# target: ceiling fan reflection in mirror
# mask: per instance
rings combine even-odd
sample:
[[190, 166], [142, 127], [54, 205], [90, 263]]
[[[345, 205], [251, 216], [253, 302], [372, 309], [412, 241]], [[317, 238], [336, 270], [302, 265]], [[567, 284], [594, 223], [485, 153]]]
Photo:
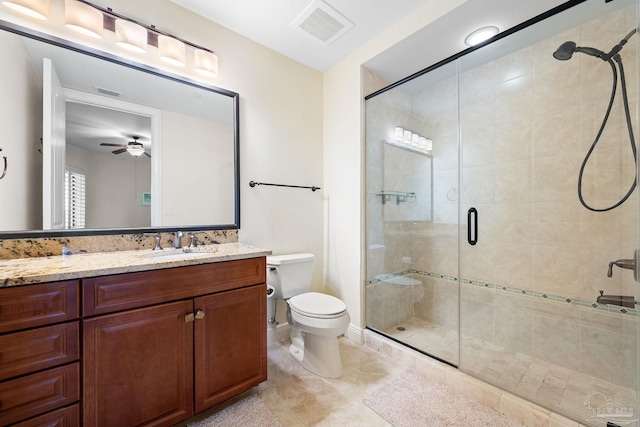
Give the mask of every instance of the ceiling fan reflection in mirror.
[[139, 136], [132, 136], [133, 140], [134, 141], [130, 141], [126, 144], [101, 143], [100, 146], [122, 147], [120, 149], [112, 151], [112, 153], [117, 155], [122, 153], [127, 152], [133, 156], [138, 157], [143, 154], [148, 157], [152, 156], [147, 152], [142, 143], [138, 142]]

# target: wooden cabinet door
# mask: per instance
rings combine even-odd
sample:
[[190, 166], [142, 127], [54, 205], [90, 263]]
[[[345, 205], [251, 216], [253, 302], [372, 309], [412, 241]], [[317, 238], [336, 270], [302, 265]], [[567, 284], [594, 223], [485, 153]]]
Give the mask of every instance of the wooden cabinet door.
[[47, 370], [0, 383], [0, 426], [6, 426], [25, 419], [42, 414], [48, 411], [66, 406], [78, 401], [80, 394], [80, 371], [79, 362]]
[[266, 285], [262, 284], [196, 298], [194, 307], [197, 314], [199, 310], [204, 313], [204, 317], [195, 321], [195, 409], [197, 413], [253, 387], [266, 380], [267, 374], [266, 341]]
[[186, 300], [83, 320], [84, 368], [83, 412], [84, 426], [169, 426], [193, 416], [193, 321], [185, 321], [185, 316], [193, 311], [193, 300]]
[[79, 320], [62, 324], [27, 330], [10, 334], [0, 335], [0, 381], [75, 361], [79, 358]]
[[54, 411], [45, 414], [14, 425], [11, 427], [76, 427], [80, 425], [79, 404], [77, 404]]
[[34, 285], [9, 287], [0, 289], [0, 333], [3, 333], [77, 319], [79, 314], [79, 282], [75, 280]]

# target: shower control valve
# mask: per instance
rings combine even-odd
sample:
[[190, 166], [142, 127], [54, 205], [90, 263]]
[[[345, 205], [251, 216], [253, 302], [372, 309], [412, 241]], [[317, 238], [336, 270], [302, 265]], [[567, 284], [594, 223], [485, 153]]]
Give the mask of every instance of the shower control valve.
[[613, 274], [613, 267], [614, 265], [620, 268], [634, 270], [634, 278], [637, 282], [638, 278], [638, 272], [639, 260], [638, 262], [639, 254], [639, 250], [634, 251], [634, 259], [620, 259], [609, 263], [608, 268], [607, 277], [611, 278]]

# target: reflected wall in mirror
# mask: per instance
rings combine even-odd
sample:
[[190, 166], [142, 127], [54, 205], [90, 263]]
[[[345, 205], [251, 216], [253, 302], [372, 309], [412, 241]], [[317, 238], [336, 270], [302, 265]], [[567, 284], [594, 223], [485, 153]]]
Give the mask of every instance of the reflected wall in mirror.
[[432, 157], [428, 154], [417, 151], [394, 144], [385, 140], [383, 153], [384, 159], [383, 171], [384, 177], [384, 190], [380, 196], [384, 206], [383, 210], [384, 220], [388, 222], [401, 221], [432, 221]]
[[[0, 21], [0, 59], [3, 63], [0, 87], [4, 95], [0, 103], [0, 126], [3, 130], [2, 148], [9, 161], [9, 171], [0, 186], [0, 196], [12, 206], [0, 212], [0, 238], [52, 235], [105, 233], [109, 230], [125, 233], [176, 228], [229, 229], [239, 228], [238, 117], [238, 94], [165, 73], [146, 66], [139, 66]], [[59, 92], [48, 87], [55, 79], [46, 72], [45, 62], [50, 62], [51, 74], [56, 75], [60, 85]], [[73, 183], [84, 183], [83, 189]], [[48, 114], [46, 105], [53, 106]]]
[[119, 110], [97, 105], [88, 104], [74, 100], [66, 101], [66, 167], [75, 179], [79, 180], [69, 197], [73, 197], [65, 211], [71, 210], [74, 214], [65, 216], [65, 228], [76, 228], [76, 224], [84, 224], [84, 228], [148, 227], [152, 224], [151, 205], [144, 196], [151, 193], [151, 163], [153, 151], [151, 124], [153, 116], [138, 114], [128, 110]]

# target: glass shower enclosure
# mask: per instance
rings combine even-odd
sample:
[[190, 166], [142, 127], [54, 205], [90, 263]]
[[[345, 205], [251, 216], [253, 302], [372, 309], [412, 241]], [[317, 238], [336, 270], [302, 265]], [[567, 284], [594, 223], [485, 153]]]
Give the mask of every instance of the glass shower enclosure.
[[367, 327], [485, 381], [587, 425], [638, 425], [638, 283], [634, 277], [635, 251], [639, 248], [638, 191], [634, 189], [637, 167], [634, 134], [637, 130], [638, 66], [637, 4], [635, 0], [587, 0], [513, 31], [498, 40], [366, 97], [366, 269], [365, 294]]

